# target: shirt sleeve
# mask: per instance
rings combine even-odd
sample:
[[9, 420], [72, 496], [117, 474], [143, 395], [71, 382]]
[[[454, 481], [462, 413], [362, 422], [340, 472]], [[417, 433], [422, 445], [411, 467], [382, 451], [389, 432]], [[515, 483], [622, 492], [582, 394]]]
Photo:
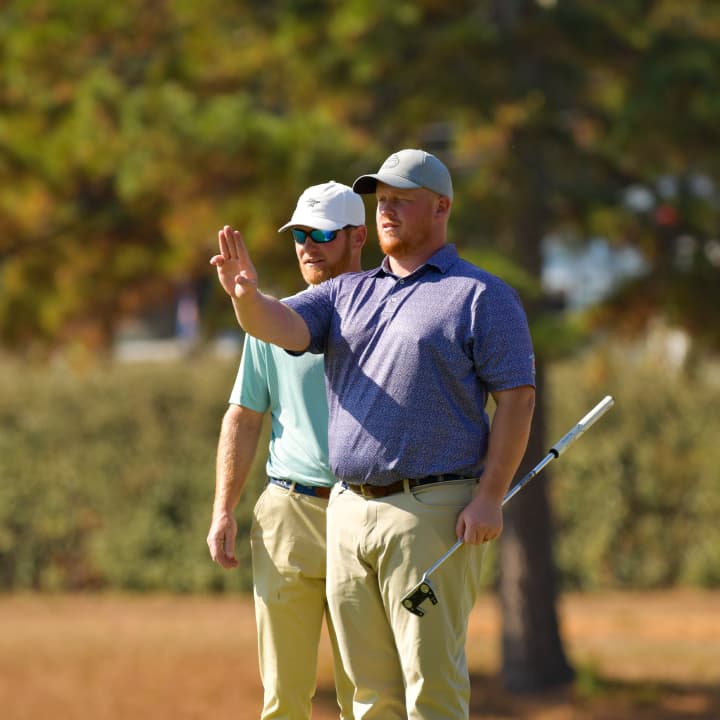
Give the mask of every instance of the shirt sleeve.
[[332, 319], [335, 311], [334, 304], [335, 279], [331, 278], [321, 284], [309, 287], [293, 296], [282, 300], [300, 315], [307, 325], [310, 333], [310, 343], [306, 351], [316, 354], [323, 354], [326, 348]]
[[489, 391], [502, 391], [525, 385], [535, 386], [535, 362], [533, 346], [526, 315], [517, 292], [497, 277], [493, 279], [481, 294], [476, 304], [473, 328], [474, 339], [473, 346], [473, 355], [477, 374], [482, 379]]
[[244, 342], [239, 370], [229, 399], [230, 403], [240, 405], [256, 412], [264, 412], [270, 407], [270, 395], [267, 376], [267, 356], [268, 348], [266, 343], [246, 334]]

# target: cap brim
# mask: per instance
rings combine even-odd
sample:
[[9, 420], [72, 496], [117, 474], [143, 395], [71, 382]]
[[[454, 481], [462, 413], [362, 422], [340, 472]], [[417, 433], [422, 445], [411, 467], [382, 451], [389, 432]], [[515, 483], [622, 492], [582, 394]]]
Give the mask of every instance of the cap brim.
[[377, 183], [380, 182], [393, 187], [404, 189], [417, 189], [423, 187], [401, 176], [385, 173], [379, 173], [361, 176], [355, 180], [352, 186], [353, 191], [359, 194], [371, 194], [375, 192]]
[[345, 225], [340, 226], [335, 222], [326, 218], [321, 218], [309, 216], [300, 216], [294, 215], [290, 221], [278, 229], [278, 232], [282, 232], [293, 227], [303, 226], [326, 231], [332, 231], [341, 229]]

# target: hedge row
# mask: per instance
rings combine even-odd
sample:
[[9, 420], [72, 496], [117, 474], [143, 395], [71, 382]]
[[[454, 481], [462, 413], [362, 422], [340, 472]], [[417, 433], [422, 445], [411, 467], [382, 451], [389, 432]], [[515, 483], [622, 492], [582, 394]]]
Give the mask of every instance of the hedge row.
[[[185, 592], [246, 590], [251, 586], [247, 531], [252, 504], [263, 483], [264, 452], [258, 453], [249, 486], [238, 510], [240, 571], [226, 572], [211, 564], [205, 544], [214, 487], [214, 459], [219, 428], [237, 362], [199, 359], [167, 365], [114, 365], [81, 373], [61, 367], [30, 367], [4, 361], [0, 373], [0, 589], [73, 590], [93, 588]], [[547, 471], [556, 524], [556, 558], [563, 587], [581, 589], [615, 587], [720, 586], [720, 441], [720, 387], [709, 380], [689, 379], [656, 367], [597, 352], [551, 367], [547, 401], [552, 442], [607, 393], [618, 401], [611, 413]], [[490, 552], [486, 582], [493, 582], [493, 564]]]

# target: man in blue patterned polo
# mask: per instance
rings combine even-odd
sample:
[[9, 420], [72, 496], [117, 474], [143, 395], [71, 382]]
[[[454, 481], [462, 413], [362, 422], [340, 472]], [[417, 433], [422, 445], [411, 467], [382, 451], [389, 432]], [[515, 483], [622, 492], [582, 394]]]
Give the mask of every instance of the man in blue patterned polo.
[[[324, 353], [328, 393], [330, 466], [340, 482], [330, 500], [327, 518], [328, 547], [327, 594], [344, 664], [355, 686], [354, 713], [357, 719], [455, 720], [468, 717], [470, 689], [465, 650], [468, 617], [477, 595], [481, 545], [502, 533], [502, 500], [525, 452], [534, 406], [534, 356], [526, 317], [516, 292], [502, 280], [461, 259], [445, 237], [454, 194], [450, 174], [440, 159], [421, 150], [407, 148], [389, 156], [377, 173], [359, 177], [352, 187], [358, 194], [375, 193], [378, 240], [386, 258], [372, 271], [339, 277], [280, 302], [258, 291], [257, 276], [240, 234], [227, 225], [220, 233], [220, 253], [211, 260], [245, 331], [293, 352]], [[467, 545], [448, 559], [432, 577], [443, 599], [420, 617], [407, 612], [400, 601], [428, 566], [461, 537]], [[485, 408], [489, 395], [497, 404], [491, 424]]]

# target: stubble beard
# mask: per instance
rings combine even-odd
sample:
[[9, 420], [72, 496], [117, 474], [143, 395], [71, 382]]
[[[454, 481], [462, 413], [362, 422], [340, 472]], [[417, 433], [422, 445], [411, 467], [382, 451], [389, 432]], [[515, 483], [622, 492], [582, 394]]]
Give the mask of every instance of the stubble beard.
[[347, 272], [351, 269], [352, 255], [350, 244], [347, 239], [338, 237], [334, 242], [346, 242], [343, 251], [337, 261], [332, 264], [327, 263], [319, 267], [311, 266], [301, 263], [300, 268], [301, 273], [305, 281], [310, 285], [318, 285], [327, 280]]
[[303, 264], [301, 267], [301, 273], [305, 282], [311, 285], [318, 285], [331, 277], [330, 271], [327, 267], [319, 268], [314, 267]]
[[402, 254], [405, 248], [406, 243], [400, 238], [396, 236], [387, 237], [387, 236], [381, 234], [379, 237], [379, 242], [380, 248], [385, 255], [389, 255]]
[[424, 235], [416, 234], [410, 237], [406, 237], [404, 233], [402, 235], [394, 234], [389, 235], [384, 233], [378, 227], [378, 236], [380, 248], [384, 254], [394, 257], [403, 257], [411, 254], [424, 245], [426, 238]]

